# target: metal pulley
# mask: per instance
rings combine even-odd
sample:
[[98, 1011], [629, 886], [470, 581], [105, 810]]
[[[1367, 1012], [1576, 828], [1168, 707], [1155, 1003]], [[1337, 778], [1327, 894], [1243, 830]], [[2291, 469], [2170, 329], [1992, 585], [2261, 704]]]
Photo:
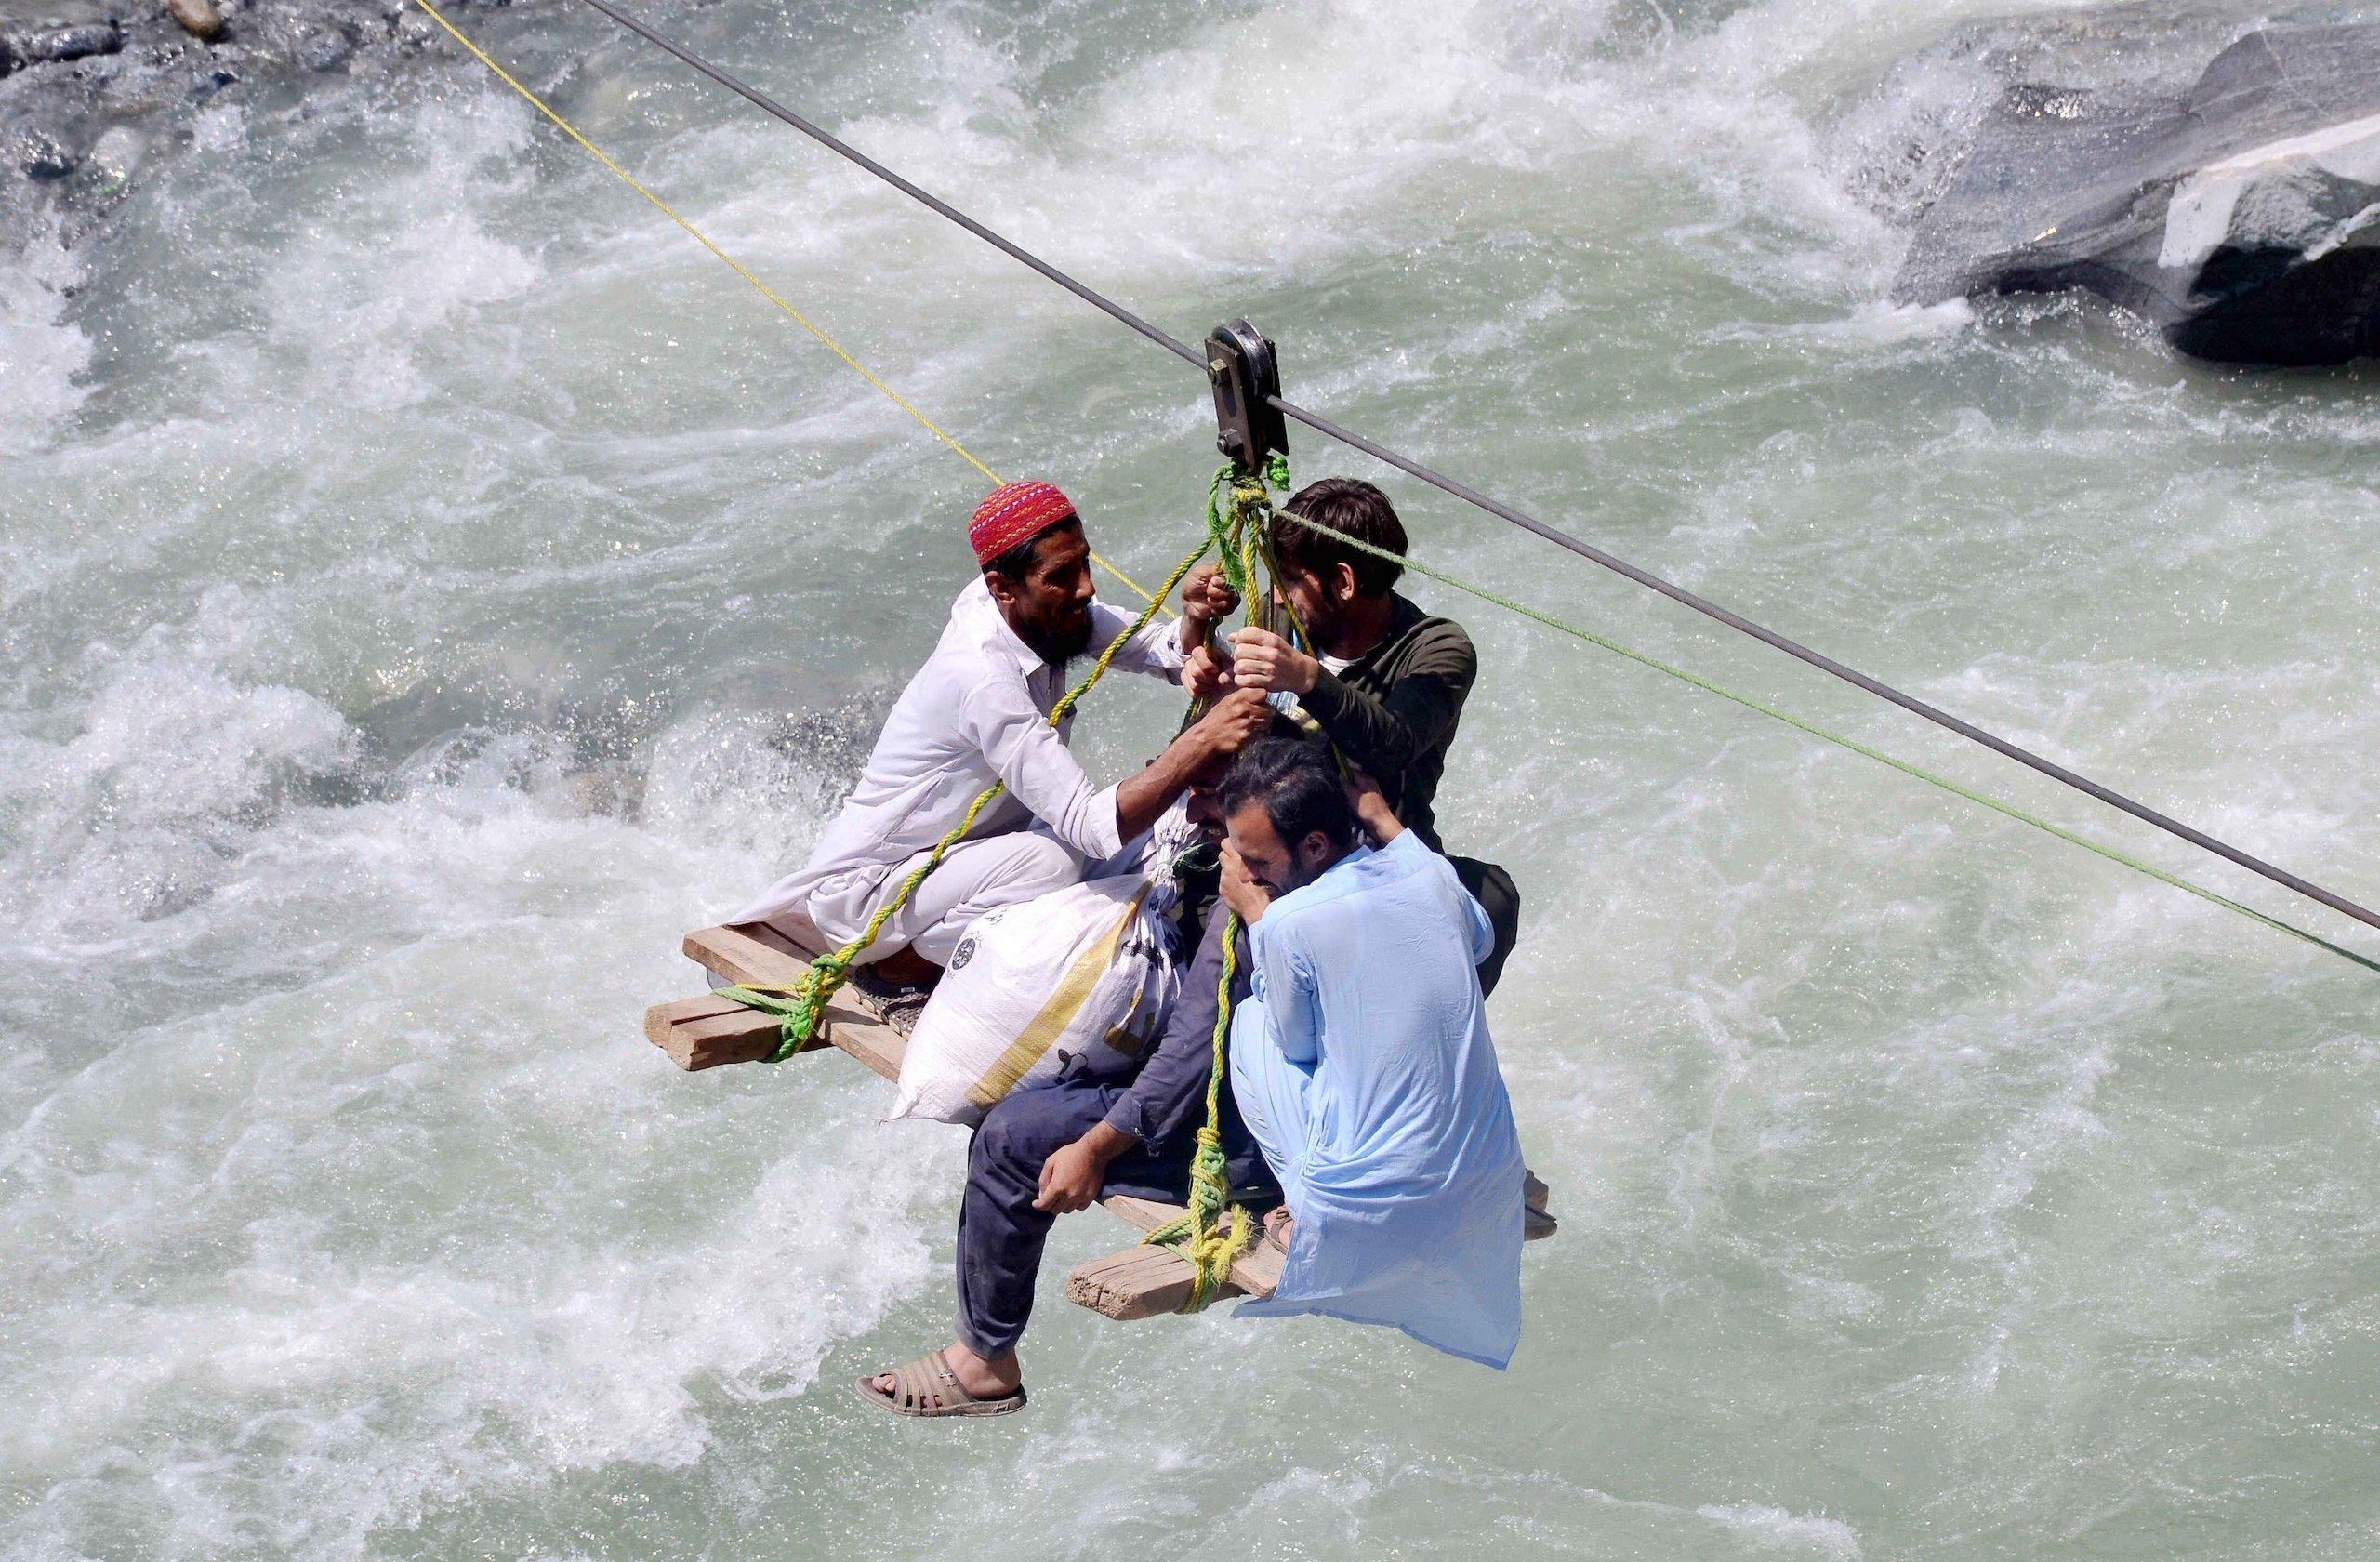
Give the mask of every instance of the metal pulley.
[[1281, 393], [1276, 345], [1244, 318], [1218, 326], [1205, 341], [1206, 364], [1213, 391], [1218, 425], [1218, 449], [1244, 474], [1259, 473], [1273, 454], [1288, 455], [1286, 420], [1271, 400]]

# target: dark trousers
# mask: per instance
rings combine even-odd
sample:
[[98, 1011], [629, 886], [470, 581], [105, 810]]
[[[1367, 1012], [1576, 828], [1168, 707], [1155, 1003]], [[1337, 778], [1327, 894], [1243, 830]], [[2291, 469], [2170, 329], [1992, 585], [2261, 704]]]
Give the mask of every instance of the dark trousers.
[[[1100, 1082], [1062, 1077], [1044, 1085], [1013, 1092], [989, 1109], [972, 1138], [958, 1232], [958, 1341], [979, 1356], [993, 1359], [1014, 1350], [1029, 1321], [1042, 1253], [1054, 1214], [1033, 1208], [1042, 1167], [1051, 1154], [1079, 1138], [1106, 1117], [1127, 1086], [1121, 1081]], [[1123, 1194], [1179, 1203], [1186, 1194], [1195, 1130], [1155, 1148], [1138, 1145], [1109, 1164], [1102, 1194]]]
[[[1106, 1119], [1133, 1085], [1129, 1080], [1094, 1080], [1069, 1070], [1045, 1084], [1013, 1092], [990, 1108], [973, 1134], [958, 1231], [958, 1341], [979, 1356], [993, 1359], [1014, 1350], [1029, 1321], [1041, 1259], [1054, 1215], [1033, 1208], [1046, 1159]], [[1102, 1191], [1179, 1203], [1184, 1199], [1211, 1052], [1222, 915], [1217, 909], [1190, 970], [1182, 997], [1144, 1080], [1166, 1078], [1154, 1108], [1127, 1115], [1163, 1138], [1153, 1146], [1144, 1142], [1109, 1163]], [[1478, 970], [1483, 991], [1492, 990], [1516, 939], [1520, 895], [1503, 868], [1475, 859], [1450, 858], [1459, 879], [1488, 913], [1494, 947]], [[1269, 1170], [1239, 1116], [1226, 1079], [1222, 1094], [1222, 1130], [1235, 1200], [1260, 1206], [1279, 1198]], [[1235, 1002], [1245, 998], [1250, 978], [1248, 942], [1242, 934]]]
[[1494, 941], [1490, 955], [1477, 967], [1483, 996], [1492, 993], [1517, 939], [1520, 896], [1514, 880], [1501, 867], [1476, 859], [1451, 856], [1448, 859], [1464, 888], [1479, 902], [1490, 920]]

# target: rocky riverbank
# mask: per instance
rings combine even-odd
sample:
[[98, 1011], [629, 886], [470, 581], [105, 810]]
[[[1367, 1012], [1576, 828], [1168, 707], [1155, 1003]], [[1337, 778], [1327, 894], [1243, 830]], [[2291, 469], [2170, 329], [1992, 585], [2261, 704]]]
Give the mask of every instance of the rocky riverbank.
[[198, 111], [228, 102], [289, 110], [329, 77], [364, 79], [394, 70], [440, 34], [425, 14], [397, 0], [181, 0], [187, 24], [162, 0], [145, 0], [132, 10], [114, 10], [83, 0], [41, 6], [0, 0], [0, 250], [15, 253], [37, 234], [73, 247], [129, 191], [144, 168], [189, 145]]
[[1963, 296], [2086, 289], [2151, 322], [2179, 351], [2212, 360], [2261, 364], [2334, 364], [2380, 351], [2380, 25], [2313, 20], [2260, 21], [2140, 4], [2089, 12], [1970, 25], [1935, 54], [1979, 60], [2003, 85], [1995, 101], [1959, 139], [1913, 222], [1911, 246], [1894, 292], [1901, 300], [1924, 304]]

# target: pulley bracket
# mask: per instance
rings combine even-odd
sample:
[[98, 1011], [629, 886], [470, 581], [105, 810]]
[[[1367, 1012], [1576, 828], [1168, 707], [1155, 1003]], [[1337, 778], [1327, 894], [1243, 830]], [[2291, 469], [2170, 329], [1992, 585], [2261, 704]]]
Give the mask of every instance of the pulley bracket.
[[1276, 346], [1244, 318], [1219, 326], [1205, 339], [1206, 364], [1213, 391], [1218, 426], [1218, 449], [1243, 475], [1259, 472], [1273, 454], [1288, 454], [1286, 420], [1270, 399], [1280, 395], [1280, 381]]

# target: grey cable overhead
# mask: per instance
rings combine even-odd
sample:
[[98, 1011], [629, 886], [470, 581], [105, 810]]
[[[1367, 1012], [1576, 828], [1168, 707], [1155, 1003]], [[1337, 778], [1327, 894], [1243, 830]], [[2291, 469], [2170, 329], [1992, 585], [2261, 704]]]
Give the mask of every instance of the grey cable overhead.
[[[2205, 833], [1710, 601], [1280, 397], [1266, 397], [1284, 416], [1790, 655], [2116, 809], [2373, 928], [2380, 928], [2380, 913]], [[1130, 328], [1206, 372], [1205, 354], [1024, 248], [742, 81], [602, 0], [583, 0], [587, 5]]]

